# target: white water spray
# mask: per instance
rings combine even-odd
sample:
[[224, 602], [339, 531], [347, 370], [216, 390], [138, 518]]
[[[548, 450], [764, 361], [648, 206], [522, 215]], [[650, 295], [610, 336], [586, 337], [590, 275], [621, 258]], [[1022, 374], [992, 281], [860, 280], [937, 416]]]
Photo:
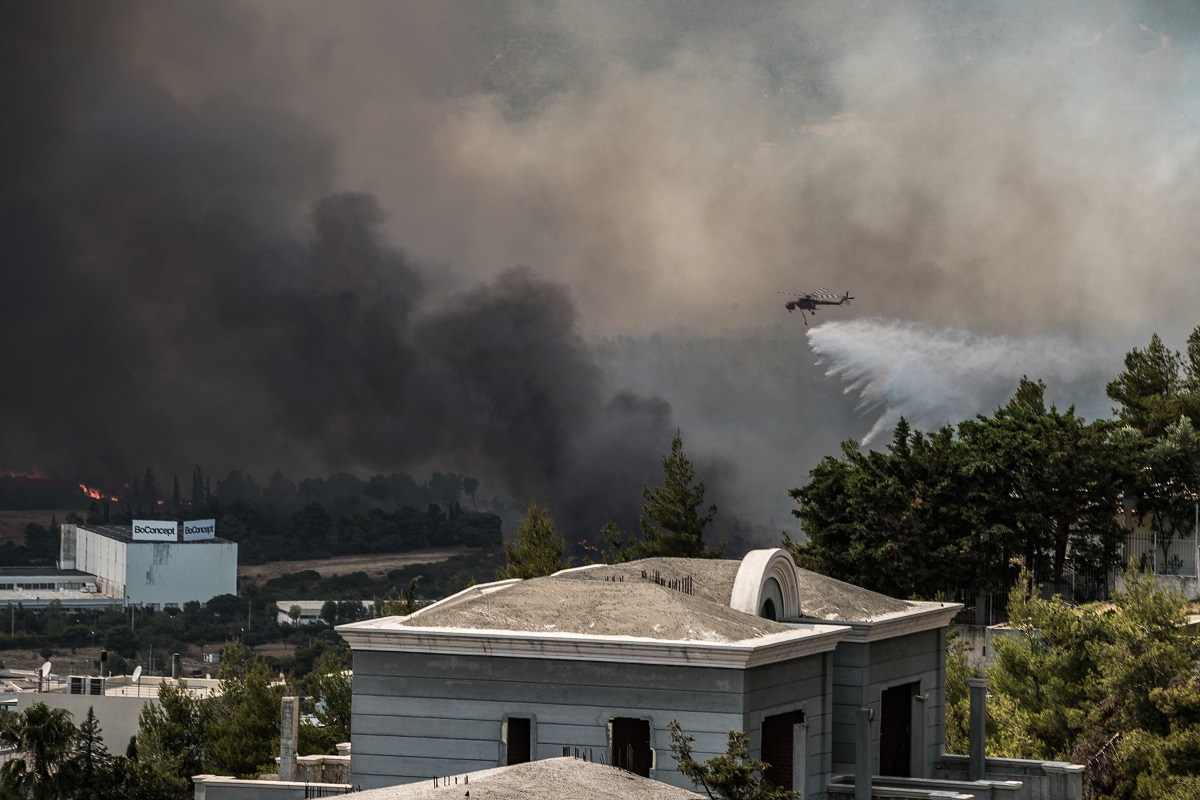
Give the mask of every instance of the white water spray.
[[935, 328], [892, 320], [865, 319], [829, 322], [809, 329], [807, 337], [820, 362], [828, 366], [826, 375], [846, 381], [845, 394], [858, 393], [860, 409], [884, 409], [862, 441], [863, 446], [892, 429], [902, 415], [918, 430], [929, 431], [995, 410], [1012, 396], [1022, 376], [1047, 383], [1047, 402], [1064, 407], [1073, 403], [1082, 417], [1107, 413], [1103, 384], [1119, 369], [1120, 359], [1092, 345], [1063, 336], [1010, 337], [981, 335], [958, 329]]

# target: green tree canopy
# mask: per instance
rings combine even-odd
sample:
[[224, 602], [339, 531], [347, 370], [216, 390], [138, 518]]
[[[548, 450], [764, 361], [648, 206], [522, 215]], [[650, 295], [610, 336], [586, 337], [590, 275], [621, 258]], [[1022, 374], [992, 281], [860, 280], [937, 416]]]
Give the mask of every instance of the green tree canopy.
[[959, 438], [965, 450], [964, 515], [985, 539], [983, 568], [998, 549], [1001, 563], [1012, 563], [1016, 556], [1037, 576], [1061, 582], [1068, 554], [1103, 570], [1115, 562], [1122, 534], [1115, 514], [1124, 481], [1117, 450], [1110, 440], [1115, 425], [1106, 421], [1087, 422], [1075, 414], [1074, 406], [1063, 412], [1044, 406], [1044, 384], [1023, 378], [1013, 399], [989, 418], [980, 416], [959, 425]]
[[1189, 418], [1182, 417], [1166, 427], [1159, 436], [1137, 442], [1140, 451], [1136, 462], [1142, 467], [1134, 471], [1128, 487], [1140, 522], [1148, 518], [1160, 550], [1160, 571], [1173, 571], [1166, 562], [1172, 541], [1192, 532], [1195, 522], [1195, 502], [1200, 489], [1200, 437]]
[[716, 516], [717, 507], [714, 503], [704, 509], [706, 490], [704, 481], [696, 479], [694, 465], [684, 453], [681, 433], [678, 429], [673, 436], [670, 452], [662, 458], [663, 485], [658, 487], [642, 486], [643, 511], [640, 521], [640, 538], [624, 532], [614, 523], [606, 524], [601, 533], [608, 546], [610, 559], [616, 561], [656, 557], [721, 558], [727, 543], [723, 540], [710, 549], [705, 543], [704, 530]]
[[6, 798], [34, 800], [51, 800], [61, 797], [78, 785], [71, 758], [77, 731], [66, 710], [47, 706], [39, 701], [21, 712], [6, 712], [0, 720], [0, 743], [16, 748], [21, 755], [0, 766], [0, 785]]
[[206, 734], [211, 713], [210, 704], [188, 690], [184, 681], [179, 684], [164, 681], [159, 687], [158, 702], [145, 705], [139, 717], [139, 729], [135, 739], [138, 761], [157, 773], [175, 780], [190, 781], [191, 776], [205, 772]]
[[536, 503], [531, 501], [527, 514], [519, 527], [515, 544], [504, 542], [506, 565], [497, 571], [497, 579], [502, 580], [516, 578], [527, 579], [551, 574], [569, 566], [561, 559], [565, 548], [565, 539], [556, 532], [554, 521], [548, 508], [539, 508]]
[[351, 723], [352, 681], [350, 672], [352, 664], [351, 652], [345, 645], [329, 650], [318, 658], [309, 680], [309, 688], [312, 696], [321, 701], [315, 715], [337, 743], [350, 741]]
[[221, 667], [218, 673], [221, 691], [219, 696], [211, 700], [212, 710], [207, 722], [206, 768], [213, 773], [253, 778], [263, 771], [274, 771], [274, 760], [279, 751], [282, 687], [270, 685], [274, 674], [265, 661], [252, 655], [238, 642], [223, 648]]
[[[1198, 784], [1200, 760], [1200, 678], [1197, 673], [1200, 642], [1187, 627], [1188, 602], [1180, 592], [1159, 585], [1153, 576], [1126, 568], [1109, 606], [1074, 608], [1057, 597], [1044, 601], [1026, 587], [1013, 593], [1010, 625], [1016, 634], [995, 639], [996, 662], [988, 671], [992, 709], [989, 718], [989, 750], [997, 755], [1066, 760], [1088, 765], [1085, 781], [1087, 796], [1148, 800], [1161, 797], [1186, 797]], [[1023, 743], [1015, 751], [1006, 741]]]
[[1200, 425], [1200, 325], [1188, 337], [1186, 362], [1178, 351], [1171, 351], [1155, 333], [1145, 351], [1135, 348], [1125, 355], [1125, 370], [1105, 386], [1108, 397], [1120, 405], [1114, 410], [1122, 421], [1149, 436], [1157, 436], [1182, 416], [1186, 416], [1195, 424]]
[[1114, 511], [1129, 474], [1124, 449], [1113, 442], [1114, 423], [1103, 421], [1087, 423], [1069, 409], [1065, 412], [1044, 405], [1044, 385], [1023, 378], [1012, 399], [991, 416], [961, 422], [956, 433], [949, 425], [930, 436], [912, 430], [906, 420], [900, 419], [886, 452], [862, 452], [855, 441], [844, 442], [842, 458], [825, 457], [810, 473], [808, 485], [791, 490], [807, 539], [804, 543], [784, 542], [801, 565], [874, 590], [902, 597], [1005, 590], [1023, 566], [1045, 577], [1061, 578], [1069, 554], [1076, 564], [1105, 570], [1115, 560], [1121, 533]]

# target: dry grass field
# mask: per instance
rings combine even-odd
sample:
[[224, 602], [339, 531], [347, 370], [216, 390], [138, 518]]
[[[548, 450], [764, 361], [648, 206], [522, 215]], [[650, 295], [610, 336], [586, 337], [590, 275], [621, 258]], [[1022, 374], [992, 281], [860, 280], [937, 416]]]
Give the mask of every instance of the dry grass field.
[[24, 544], [25, 527], [32, 522], [47, 526], [53, 517], [62, 523], [67, 511], [61, 510], [0, 510], [0, 543], [7, 541], [12, 541], [16, 544]]
[[296, 573], [306, 570], [314, 570], [326, 579], [334, 576], [362, 572], [372, 575], [384, 575], [400, 567], [445, 561], [454, 556], [470, 552], [468, 547], [428, 549], [403, 553], [354, 555], [315, 560], [270, 562], [266, 564], [239, 566], [238, 571], [239, 583], [251, 582], [262, 583], [289, 573]]

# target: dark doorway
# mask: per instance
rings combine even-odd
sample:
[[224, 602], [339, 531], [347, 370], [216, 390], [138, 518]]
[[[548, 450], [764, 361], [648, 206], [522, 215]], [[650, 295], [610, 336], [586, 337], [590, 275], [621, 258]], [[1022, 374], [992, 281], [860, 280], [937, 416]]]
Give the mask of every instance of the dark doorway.
[[652, 758], [650, 744], [650, 720], [630, 718], [615, 718], [611, 720], [612, 732], [611, 765], [645, 777], [649, 777]]
[[769, 765], [764, 774], [765, 779], [775, 786], [790, 790], [793, 788], [794, 772], [793, 758], [795, 742], [794, 738], [795, 726], [804, 723], [804, 711], [793, 711], [764, 718], [762, 728], [761, 760]]
[[912, 713], [913, 697], [919, 693], [919, 683], [910, 683], [888, 689], [882, 692], [881, 702], [880, 739], [880, 759], [879, 774], [896, 777], [911, 777]]
[[514, 717], [509, 717], [507, 721], [507, 735], [506, 764], [511, 765], [525, 763], [531, 761], [531, 722], [530, 718]]

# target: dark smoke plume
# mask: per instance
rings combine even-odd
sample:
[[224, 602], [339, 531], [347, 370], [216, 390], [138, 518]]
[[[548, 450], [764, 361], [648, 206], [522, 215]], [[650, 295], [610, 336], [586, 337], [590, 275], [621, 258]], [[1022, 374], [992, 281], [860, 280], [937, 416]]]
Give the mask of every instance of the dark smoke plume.
[[[517, 267], [485, 283], [447, 293], [445, 269], [419, 264], [384, 240], [385, 211], [370, 193], [329, 192], [328, 148], [280, 118], [195, 113], [147, 81], [135, 79], [113, 55], [114, 39], [94, 16], [64, 7], [9, 22], [3, 40], [4, 173], [0, 202], [6, 288], [0, 298], [0, 331], [6, 354], [0, 413], [6, 421], [0, 441], [1, 461], [75, 476], [91, 485], [113, 485], [147, 464], [185, 472], [194, 463], [254, 469], [395, 471], [450, 466], [489, 478], [519, 498], [537, 497], [557, 509], [565, 525], [598, 525], [612, 516], [628, 522], [643, 480], [652, 480], [671, 438], [670, 409], [664, 401], [613, 392], [578, 331], [574, 303], [563, 288]], [[426, 288], [427, 274], [442, 288], [435, 302]]]
[[[407, 0], [166, 3], [13, 3], [0, 21], [0, 144], [6, 364], [0, 468], [71, 468], [94, 477], [129, 474], [148, 462], [167, 470], [242, 468], [450, 469], [504, 481], [516, 496], [556, 488], [550, 505], [599, 508], [623, 486], [633, 495], [679, 425], [691, 455], [737, 467], [738, 483], [711, 478], [724, 514], [736, 499], [760, 521], [788, 521], [791, 489], [819, 458], [870, 427], [813, 364], [800, 321], [784, 313], [778, 289], [852, 291], [858, 303], [812, 320], [896, 319], [872, 337], [844, 341], [848, 363], [902, 347], [904, 326], [989, 338], [1103, 340], [1102, 354], [1145, 345], [1152, 330], [1177, 343], [1196, 325], [1200, 146], [1200, 6], [1190, 0], [1036, 3], [756, 0]], [[987, 352], [967, 347], [962, 358], [983, 363]], [[671, 403], [624, 396], [623, 386]]]

